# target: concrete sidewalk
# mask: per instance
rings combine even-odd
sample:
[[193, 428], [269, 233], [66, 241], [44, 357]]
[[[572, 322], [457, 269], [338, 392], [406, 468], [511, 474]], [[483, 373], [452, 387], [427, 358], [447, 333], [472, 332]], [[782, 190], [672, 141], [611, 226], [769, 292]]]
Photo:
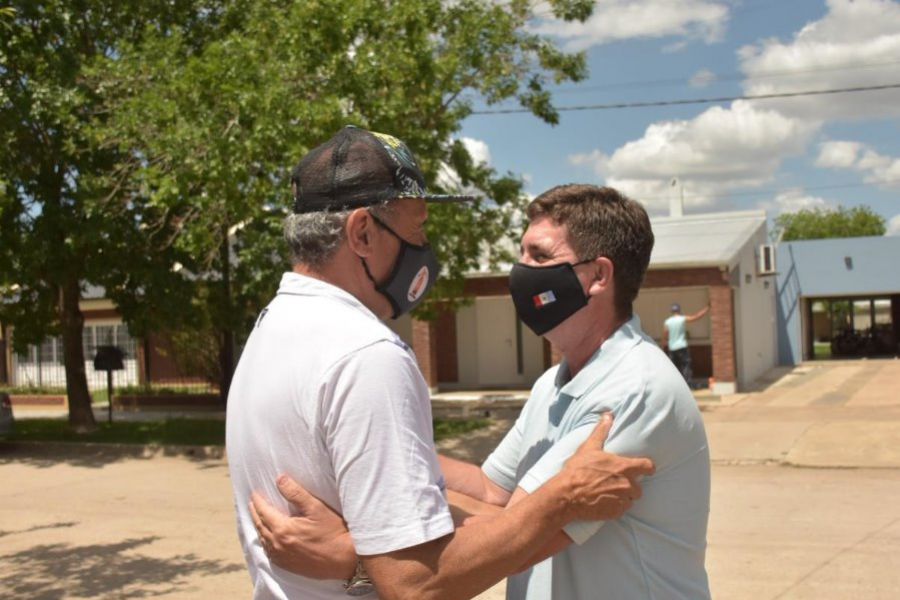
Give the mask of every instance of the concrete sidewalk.
[[[779, 368], [760, 381], [756, 391], [720, 397], [701, 390], [695, 394], [702, 411], [709, 439], [713, 463], [722, 464], [781, 464], [806, 467], [900, 468], [900, 360], [835, 361], [805, 364], [793, 369]], [[472, 461], [483, 460], [511, 426], [519, 408], [527, 398], [527, 392], [459, 392], [435, 395], [435, 415], [477, 416], [486, 415], [494, 418], [491, 427], [465, 438], [448, 441], [453, 451]]]
[[795, 369], [777, 371], [771, 381], [759, 391], [724, 398], [721, 402], [702, 403], [713, 460], [725, 463], [749, 463], [772, 462], [808, 467], [845, 467], [900, 468], [900, 360], [887, 359], [803, 364]]

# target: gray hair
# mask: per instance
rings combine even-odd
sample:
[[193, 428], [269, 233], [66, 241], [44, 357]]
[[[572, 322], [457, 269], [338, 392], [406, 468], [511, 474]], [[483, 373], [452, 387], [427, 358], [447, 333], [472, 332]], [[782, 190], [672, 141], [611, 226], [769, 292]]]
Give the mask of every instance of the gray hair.
[[[327, 211], [288, 215], [284, 220], [283, 229], [284, 238], [289, 247], [292, 264], [302, 264], [314, 269], [320, 269], [331, 260], [345, 238], [345, 226], [352, 209], [334, 212]], [[387, 201], [370, 207], [368, 209], [380, 217], [394, 208]]]

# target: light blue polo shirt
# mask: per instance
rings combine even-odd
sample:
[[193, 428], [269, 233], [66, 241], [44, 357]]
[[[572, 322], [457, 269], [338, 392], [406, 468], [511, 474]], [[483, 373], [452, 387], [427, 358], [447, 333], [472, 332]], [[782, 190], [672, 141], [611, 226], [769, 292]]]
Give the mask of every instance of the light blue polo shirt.
[[622, 518], [614, 521], [578, 522], [566, 526], [566, 533], [576, 542], [560, 553], [507, 580], [508, 600], [637, 600], [702, 600], [710, 597], [704, 561], [710, 496], [710, 459], [704, 427], [696, 402], [680, 374], [659, 347], [641, 331], [639, 319], [635, 316], [607, 339], [577, 376], [570, 378], [565, 362], [547, 371], [535, 384], [530, 397], [512, 430], [481, 467], [490, 479], [510, 492], [518, 486], [531, 493], [560, 471], [564, 463], [593, 430], [602, 412], [611, 411], [615, 420], [605, 448], [616, 454], [649, 457], [655, 462], [656, 473], [642, 481], [643, 495]]
[[686, 348], [688, 345], [686, 331], [686, 317], [683, 315], [672, 315], [664, 321], [664, 325], [668, 331], [668, 350], [674, 351]]

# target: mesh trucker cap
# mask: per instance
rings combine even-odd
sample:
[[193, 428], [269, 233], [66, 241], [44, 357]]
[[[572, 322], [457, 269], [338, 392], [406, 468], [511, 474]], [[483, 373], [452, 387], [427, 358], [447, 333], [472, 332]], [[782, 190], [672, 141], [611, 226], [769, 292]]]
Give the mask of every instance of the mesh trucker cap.
[[346, 126], [330, 139], [309, 152], [293, 170], [291, 180], [294, 187], [294, 212], [298, 214], [321, 211], [337, 211], [373, 205], [385, 201], [400, 198], [421, 198], [429, 202], [458, 202], [475, 200], [472, 196], [426, 194], [425, 181], [414, 156], [405, 143], [393, 136], [369, 131], [353, 126]]

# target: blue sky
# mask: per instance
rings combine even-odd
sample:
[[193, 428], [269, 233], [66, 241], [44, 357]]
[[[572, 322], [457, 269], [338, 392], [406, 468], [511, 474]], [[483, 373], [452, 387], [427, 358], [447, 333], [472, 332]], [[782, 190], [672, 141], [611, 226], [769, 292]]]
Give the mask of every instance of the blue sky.
[[[645, 203], [652, 215], [667, 212], [672, 177], [679, 179], [687, 213], [764, 208], [772, 215], [801, 208], [867, 204], [887, 219], [891, 233], [900, 234], [900, 88], [880, 91], [823, 96], [630, 109], [563, 112], [559, 126], [548, 126], [530, 115], [473, 115], [464, 122], [461, 135], [473, 153], [501, 171], [510, 171], [526, 177], [528, 193], [537, 194], [557, 184], [574, 181], [613, 185]], [[598, 0], [594, 17], [583, 25], [536, 19], [533, 26], [568, 49], [587, 51], [590, 75], [584, 82], [555, 89], [556, 106], [635, 102], [807, 91], [900, 83], [900, 1], [881, 0]]]

